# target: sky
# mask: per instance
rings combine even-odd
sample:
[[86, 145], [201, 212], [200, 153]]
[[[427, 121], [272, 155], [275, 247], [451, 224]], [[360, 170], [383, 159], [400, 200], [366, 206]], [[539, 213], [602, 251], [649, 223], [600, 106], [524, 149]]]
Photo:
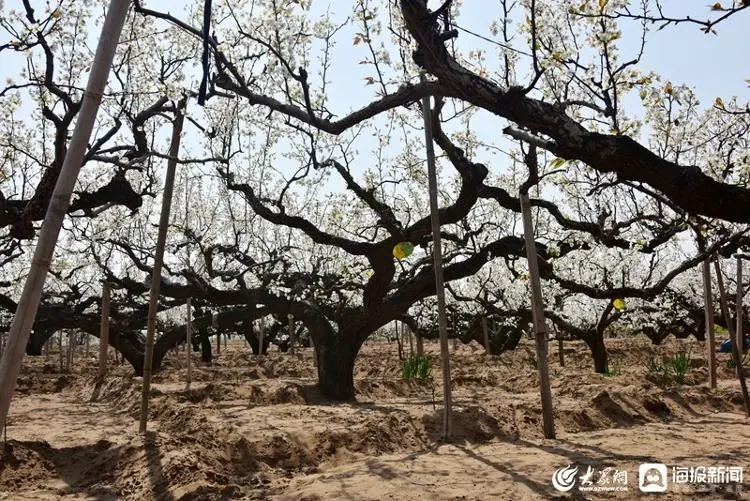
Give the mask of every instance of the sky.
[[[748, 14], [741, 13], [717, 26], [718, 35], [701, 33], [697, 25], [688, 24], [672, 25], [660, 31], [653, 30], [649, 33], [646, 53], [639, 67], [647, 71], [654, 70], [676, 84], [685, 83], [694, 87], [702, 102], [708, 105], [719, 95], [727, 102], [730, 96], [740, 96], [740, 102], [750, 101], [750, 85], [744, 79], [750, 79], [750, 58], [747, 54], [746, 33]], [[349, 110], [365, 105], [375, 97], [375, 86], [364, 86], [364, 78], [371, 73], [370, 67], [362, 65], [353, 65], [351, 61], [359, 61], [370, 54], [363, 44], [355, 46], [350, 42], [355, 31], [353, 27], [341, 32], [333, 52], [335, 61], [330, 76], [331, 83], [332, 109], [342, 116]], [[459, 26], [492, 39], [488, 28], [493, 16], [488, 16], [488, 5], [499, 5], [498, 0], [464, 0], [460, 11]], [[707, 18], [711, 12], [706, 0], [674, 0], [666, 3], [669, 14], [678, 17], [689, 15], [697, 19]], [[331, 11], [337, 20], [350, 15], [353, 2], [340, 0], [312, 0], [313, 15]], [[144, 5], [157, 10], [167, 11], [183, 19], [187, 17], [186, 8], [195, 3], [176, 0], [144, 0]], [[622, 54], [635, 54], [640, 40], [637, 22], [625, 21], [623, 25]], [[460, 49], [467, 51], [473, 49], [486, 49], [490, 60], [496, 53], [497, 47], [468, 33], [461, 31], [457, 42]], [[3, 64], [0, 68], [0, 77], [12, 77], [19, 71], [22, 59], [3, 51]], [[21, 0], [5, 0], [3, 9], [21, 8]], [[32, 0], [32, 5], [41, 8], [46, 2]], [[430, 0], [432, 9], [438, 6], [439, 2]]]

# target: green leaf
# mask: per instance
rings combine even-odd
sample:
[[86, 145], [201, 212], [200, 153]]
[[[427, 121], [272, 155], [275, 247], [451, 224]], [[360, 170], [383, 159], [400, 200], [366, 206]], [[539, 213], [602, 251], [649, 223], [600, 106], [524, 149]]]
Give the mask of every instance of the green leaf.
[[557, 169], [563, 166], [566, 162], [566, 160], [562, 158], [556, 157], [551, 163], [551, 168], [553, 169]]
[[407, 241], [398, 243], [394, 246], [393, 251], [393, 256], [400, 260], [404, 259], [412, 254], [414, 247], [412, 243]]

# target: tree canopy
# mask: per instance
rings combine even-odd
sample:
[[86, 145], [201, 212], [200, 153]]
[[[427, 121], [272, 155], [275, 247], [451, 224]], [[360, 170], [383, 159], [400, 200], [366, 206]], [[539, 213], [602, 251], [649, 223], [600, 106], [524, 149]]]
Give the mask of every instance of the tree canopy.
[[[139, 371], [161, 191], [172, 123], [180, 100], [187, 100], [186, 121], [161, 289], [161, 323], [156, 358], [184, 339], [184, 320], [176, 310], [189, 297], [208, 310], [198, 323], [230, 329], [269, 315], [281, 326], [289, 316], [303, 325], [316, 346], [321, 389], [332, 398], [351, 398], [353, 359], [368, 336], [397, 319], [428, 335], [435, 288], [420, 99], [434, 97], [430, 118], [439, 165], [441, 235], [444, 243], [444, 269], [457, 329], [467, 328], [478, 314], [491, 314], [502, 324], [529, 327], [528, 269], [520, 220], [520, 191], [530, 192], [548, 320], [568, 336], [585, 339], [594, 351], [604, 329], [614, 325], [663, 337], [666, 332], [702, 335], [697, 265], [717, 253], [726, 256], [746, 250], [750, 200], [750, 99], [722, 95], [706, 106], [689, 82], [675, 82], [642, 67], [654, 30], [699, 29], [709, 35], [747, 16], [748, 2], [704, 7], [703, 22], [690, 14], [666, 12], [658, 1], [599, 0], [573, 3], [555, 0], [501, 1], [487, 9], [486, 26], [464, 26], [464, 14], [477, 6], [450, 0], [440, 5], [422, 0], [359, 0], [327, 3], [298, 0], [227, 1], [213, 4], [208, 37], [203, 28], [203, 2], [196, 2], [178, 15], [167, 3], [135, 0], [59, 245], [35, 333], [76, 328], [97, 336], [102, 279], [114, 284], [111, 341]], [[0, 91], [0, 264], [0, 328], [7, 329], [30, 260], [29, 251], [45, 213], [79, 107], [102, 2], [61, 0], [53, 4], [23, 0], [21, 7], [4, 11], [0, 26], [10, 40], [0, 46], [18, 68]], [[205, 96], [200, 90], [204, 60], [209, 61]], [[531, 162], [539, 176], [529, 176]]]

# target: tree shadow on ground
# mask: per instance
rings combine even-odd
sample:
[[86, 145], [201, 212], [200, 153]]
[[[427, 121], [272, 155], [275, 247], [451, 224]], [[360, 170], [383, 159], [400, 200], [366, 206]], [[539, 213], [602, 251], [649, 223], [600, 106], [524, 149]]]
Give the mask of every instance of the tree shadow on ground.
[[149, 473], [149, 478], [153, 499], [160, 501], [174, 501], [174, 496], [169, 490], [169, 483], [164, 474], [161, 458], [161, 452], [159, 448], [158, 437], [154, 431], [147, 431], [145, 437], [143, 438]]
[[96, 501], [118, 501], [121, 497], [115, 485], [117, 464], [129, 453], [124, 446], [112, 447], [112, 443], [104, 440], [82, 446], [68, 447], [57, 449], [42, 441], [17, 441], [13, 440], [6, 443], [0, 473], [7, 473], [8, 468], [24, 471], [24, 475], [33, 470], [41, 468], [45, 470], [43, 477], [33, 480], [40, 483], [58, 478], [66, 484], [64, 492], [68, 494], [82, 494]]

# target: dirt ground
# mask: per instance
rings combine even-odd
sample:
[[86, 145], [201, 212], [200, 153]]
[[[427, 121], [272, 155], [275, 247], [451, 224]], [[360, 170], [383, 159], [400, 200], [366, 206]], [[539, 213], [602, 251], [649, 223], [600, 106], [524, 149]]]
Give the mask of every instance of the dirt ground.
[[[322, 401], [316, 389], [311, 349], [294, 356], [277, 353], [255, 358], [247, 345], [235, 340], [216, 357], [213, 367], [202, 366], [194, 353], [194, 381], [189, 390], [185, 386], [184, 351], [170, 356], [152, 386], [149, 434], [139, 436], [140, 382], [126, 365], [115, 366], [105, 381], [97, 382], [94, 349], [89, 360], [77, 357], [72, 373], [61, 373], [55, 358], [27, 357], [10, 415], [0, 470], [0, 500], [195, 500], [250, 499], [325, 501], [330, 500], [431, 500], [637, 499], [655, 495], [638, 491], [638, 465], [647, 461], [685, 467], [740, 466], [750, 476], [750, 423], [743, 415], [739, 386], [723, 355], [719, 355], [719, 389], [708, 390], [704, 349], [699, 343], [670, 341], [658, 348], [641, 339], [607, 340], [614, 374], [607, 376], [594, 374], [588, 350], [580, 342], [565, 343], [565, 367], [561, 367], [554, 348], [549, 357], [557, 436], [553, 441], [542, 438], [540, 402], [532, 343], [523, 342], [515, 352], [488, 358], [478, 346], [461, 346], [452, 354], [454, 439], [449, 443], [441, 442], [441, 387], [437, 344], [428, 344], [435, 382], [403, 381], [395, 344], [369, 342], [364, 347], [356, 368], [357, 403], [333, 404]], [[557, 492], [550, 482], [555, 471], [572, 463], [627, 471], [627, 492]], [[691, 346], [693, 360], [683, 385], [660, 380], [646, 368], [651, 354], [673, 354], [680, 346]], [[703, 488], [669, 484], [668, 492], [654, 496], [662, 500], [750, 499], [740, 486]]]

